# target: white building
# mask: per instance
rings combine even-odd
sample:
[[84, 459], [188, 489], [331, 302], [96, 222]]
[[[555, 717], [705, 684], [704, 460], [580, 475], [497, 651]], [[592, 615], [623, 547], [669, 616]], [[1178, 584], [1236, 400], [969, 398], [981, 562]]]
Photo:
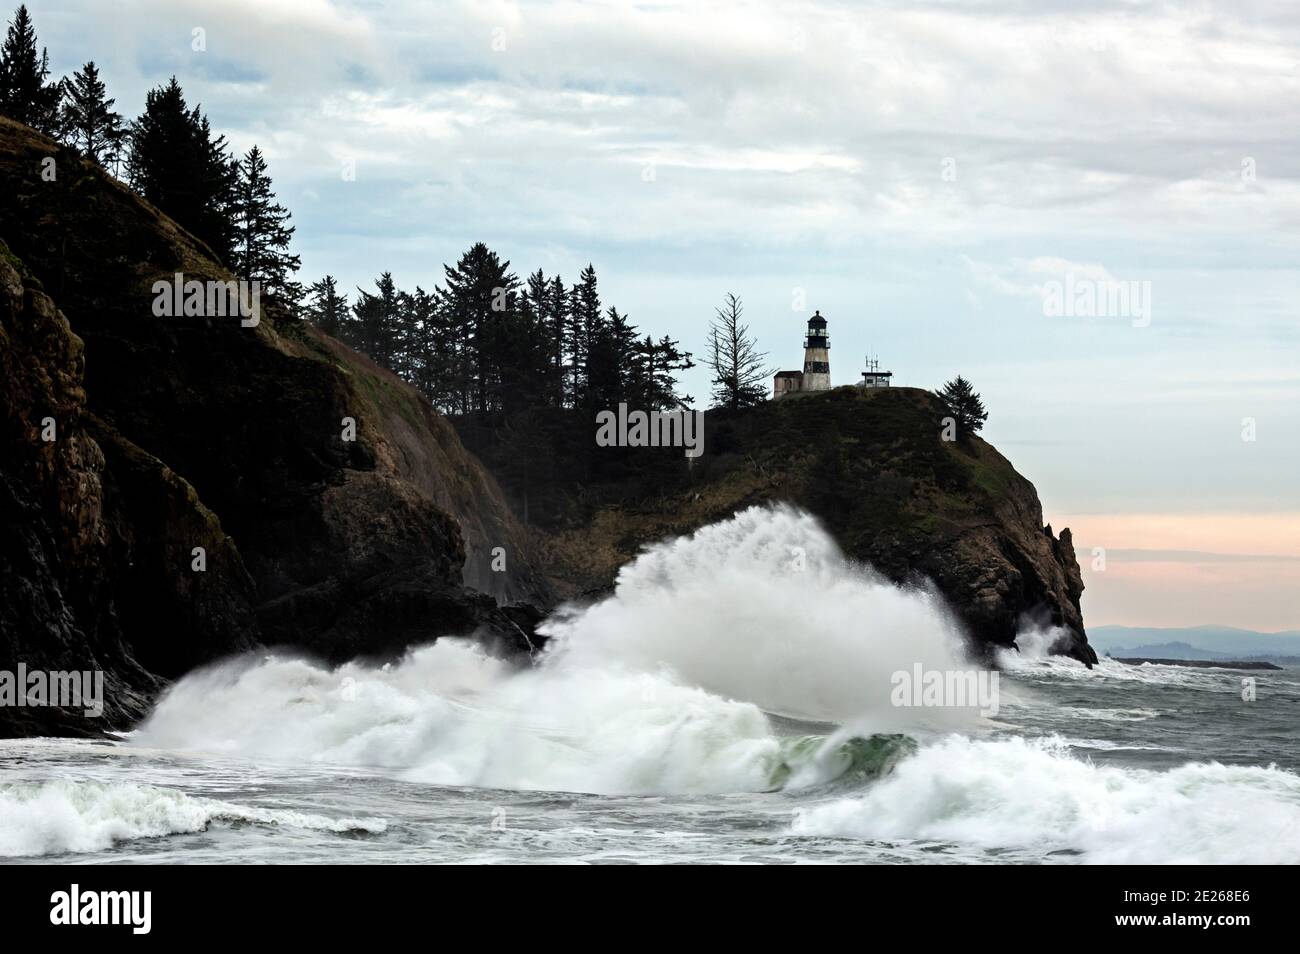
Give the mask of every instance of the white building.
[[858, 386], [864, 388], [878, 388], [891, 386], [892, 372], [879, 370], [879, 360], [868, 357], [866, 361], [866, 370], [862, 372], [863, 378]]

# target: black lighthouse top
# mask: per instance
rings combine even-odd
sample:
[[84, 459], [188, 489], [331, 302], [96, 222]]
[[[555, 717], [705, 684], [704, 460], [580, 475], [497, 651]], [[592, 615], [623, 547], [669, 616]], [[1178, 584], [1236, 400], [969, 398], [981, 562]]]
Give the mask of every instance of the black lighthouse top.
[[818, 311], [808, 321], [804, 345], [805, 349], [829, 349], [829, 340], [827, 336], [827, 322]]

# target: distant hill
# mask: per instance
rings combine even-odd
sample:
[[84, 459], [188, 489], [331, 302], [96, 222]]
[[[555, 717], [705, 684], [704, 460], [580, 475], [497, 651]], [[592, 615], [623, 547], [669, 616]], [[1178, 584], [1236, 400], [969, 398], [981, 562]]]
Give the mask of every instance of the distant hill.
[[1109, 625], [1089, 628], [1089, 639], [1100, 653], [1115, 656], [1133, 656], [1207, 660], [1232, 658], [1300, 656], [1300, 631], [1290, 630], [1271, 633], [1224, 626], [1209, 625], [1183, 628], [1131, 627]]
[[1172, 642], [1131, 646], [1117, 646], [1104, 650], [1110, 656], [1121, 657], [1167, 658], [1185, 660], [1205, 660], [1228, 659], [1230, 654], [1201, 649], [1186, 642]]

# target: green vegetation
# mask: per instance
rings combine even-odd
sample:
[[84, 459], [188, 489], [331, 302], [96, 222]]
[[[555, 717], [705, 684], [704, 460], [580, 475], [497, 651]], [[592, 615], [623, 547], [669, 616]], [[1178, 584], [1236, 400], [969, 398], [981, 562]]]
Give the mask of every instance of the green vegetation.
[[978, 393], [974, 392], [972, 384], [959, 376], [946, 384], [938, 394], [939, 399], [943, 405], [947, 415], [953, 419], [958, 440], [966, 441], [982, 428], [988, 416]]

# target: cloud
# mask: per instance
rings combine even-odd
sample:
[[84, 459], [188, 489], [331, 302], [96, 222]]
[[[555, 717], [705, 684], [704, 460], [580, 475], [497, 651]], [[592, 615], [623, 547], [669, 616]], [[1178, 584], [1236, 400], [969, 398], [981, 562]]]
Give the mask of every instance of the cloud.
[[1099, 263], [1087, 262], [1076, 262], [1057, 256], [1040, 256], [1030, 259], [1014, 258], [1002, 265], [979, 261], [962, 254], [961, 259], [968, 269], [971, 279], [977, 284], [1004, 296], [1042, 302], [1048, 282], [1082, 281], [1111, 286], [1118, 281], [1107, 268]]
[[[466, 204], [443, 209], [451, 217], [563, 203], [571, 211], [563, 241], [589, 242], [618, 224], [635, 221], [638, 240], [850, 245], [886, 237], [909, 248], [1043, 233], [1112, 238], [1118, 225], [1168, 237], [1190, 223], [1236, 235], [1300, 219], [1300, 99], [1292, 65], [1297, 17], [1277, 14], [1263, 22], [1245, 12], [1187, 13], [1155, 3], [1116, 3], [1084, 18], [1060, 8], [991, 3], [917, 10], [911, 3], [700, 4], [346, 2], [342, 0], [131, 0], [113, 7], [76, 2], [79, 46], [130, 17], [139, 79], [152, 84], [176, 71], [235, 144], [268, 146], [279, 182], [332, 174], [333, 162], [345, 151], [424, 188], [453, 185]], [[495, 175], [462, 175], [458, 166], [493, 162]], [[388, 224], [416, 232], [423, 208]], [[206, 52], [190, 49], [194, 28], [206, 30]], [[664, 189], [640, 188], [648, 163]], [[1254, 159], [1255, 180], [1242, 181], [1242, 163]]]
[[[1228, 563], [1300, 563], [1300, 555], [1243, 553], [1218, 553], [1205, 551], [1160, 549], [1120, 548], [1105, 550], [1107, 561], [1131, 563], [1188, 563], [1205, 564]], [[1080, 550], [1091, 550], [1090, 546], [1080, 544]]]

